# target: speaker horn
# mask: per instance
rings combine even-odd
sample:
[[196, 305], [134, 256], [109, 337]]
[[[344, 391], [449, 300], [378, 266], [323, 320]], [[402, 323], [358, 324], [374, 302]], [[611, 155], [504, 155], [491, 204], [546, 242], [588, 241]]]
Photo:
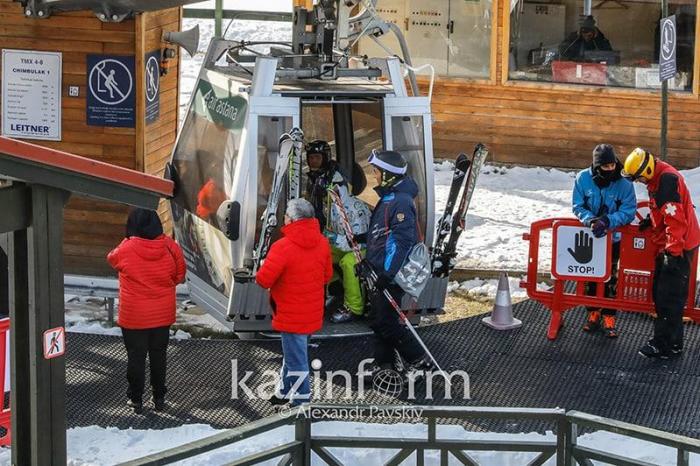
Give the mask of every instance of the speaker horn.
[[195, 55], [198, 49], [200, 32], [199, 31], [199, 25], [196, 25], [195, 27], [189, 30], [180, 32], [163, 32], [163, 41], [177, 45], [178, 45], [187, 51], [191, 57]]

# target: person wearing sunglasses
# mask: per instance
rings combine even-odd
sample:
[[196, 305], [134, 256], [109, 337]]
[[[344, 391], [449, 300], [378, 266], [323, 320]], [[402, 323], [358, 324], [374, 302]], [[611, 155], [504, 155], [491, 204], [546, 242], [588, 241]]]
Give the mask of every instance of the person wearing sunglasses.
[[690, 268], [700, 243], [700, 227], [688, 188], [682, 175], [671, 165], [655, 158], [653, 154], [641, 148], [637, 148], [627, 156], [624, 164], [623, 175], [629, 179], [646, 185], [650, 201], [650, 215], [640, 223], [640, 230], [651, 228], [651, 237], [657, 249], [652, 293], [657, 315], [654, 327], [654, 336], [638, 351], [644, 357], [667, 359], [681, 354], [683, 349], [683, 335], [682, 316], [688, 297]]

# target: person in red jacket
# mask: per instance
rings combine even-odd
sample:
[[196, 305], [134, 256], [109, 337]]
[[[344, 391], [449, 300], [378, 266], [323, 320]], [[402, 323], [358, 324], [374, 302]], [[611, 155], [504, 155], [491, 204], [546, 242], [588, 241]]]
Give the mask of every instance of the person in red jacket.
[[293, 407], [309, 401], [311, 396], [309, 380], [308, 341], [310, 335], [321, 329], [323, 321], [325, 285], [329, 282], [333, 274], [330, 247], [327, 240], [320, 232], [320, 226], [311, 203], [303, 199], [295, 199], [288, 202], [284, 220], [285, 226], [281, 229], [283, 237], [273, 243], [263, 264], [256, 275], [256, 282], [262, 287], [270, 290], [273, 311], [272, 328], [281, 333], [283, 354], [282, 379], [278, 392], [269, 401], [274, 404], [283, 404], [289, 402]]
[[650, 215], [640, 223], [640, 230], [652, 227], [652, 238], [657, 249], [652, 292], [657, 314], [653, 338], [639, 350], [640, 354], [648, 358], [657, 357], [665, 359], [682, 354], [683, 347], [683, 335], [682, 316], [688, 297], [690, 268], [700, 242], [700, 228], [690, 194], [683, 177], [676, 169], [669, 164], [655, 159], [653, 155], [641, 148], [637, 148], [625, 159], [624, 174], [634, 180], [646, 185], [650, 200]]
[[185, 280], [186, 268], [181, 248], [170, 238], [164, 235], [161, 222], [154, 211], [137, 208], [131, 211], [128, 216], [125, 239], [107, 255], [107, 260], [119, 274], [119, 303], [118, 324], [121, 328], [127, 353], [128, 404], [137, 414], [143, 410], [142, 398], [145, 380], [145, 359], [149, 356], [154, 408], [158, 411], [165, 409], [167, 351], [170, 327], [176, 320], [176, 285]]

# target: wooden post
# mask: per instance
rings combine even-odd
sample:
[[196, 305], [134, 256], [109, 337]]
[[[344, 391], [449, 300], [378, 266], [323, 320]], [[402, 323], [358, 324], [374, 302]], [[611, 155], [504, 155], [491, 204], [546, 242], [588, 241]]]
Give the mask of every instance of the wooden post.
[[11, 408], [12, 443], [11, 447], [12, 465], [18, 465], [30, 464], [31, 438], [29, 427], [30, 423], [30, 397], [29, 374], [30, 370], [28, 349], [29, 345], [29, 321], [28, 317], [29, 307], [27, 240], [27, 229], [8, 233], [9, 295], [10, 323], [10, 348], [23, 348], [21, 351], [12, 350], [10, 354], [11, 384], [10, 400]]
[[[20, 374], [28, 375], [28, 394], [22, 396], [30, 412], [23, 411], [24, 420], [28, 420], [29, 439], [18, 440], [13, 434], [13, 455], [16, 448], [22, 449], [29, 445], [29, 462], [15, 463], [38, 466], [66, 463], [65, 373], [65, 360], [63, 356], [48, 359], [44, 357], [43, 339], [45, 330], [57, 327], [64, 327], [63, 274], [63, 210], [68, 197], [67, 192], [34, 184], [32, 188], [32, 225], [27, 231], [27, 276], [28, 301], [23, 309], [16, 306], [15, 314], [25, 312], [21, 338], [27, 338], [26, 345], [15, 341], [13, 355], [26, 349], [27, 357], [17, 362], [25, 367], [18, 367], [13, 376], [13, 383], [25, 383], [18, 380]], [[13, 386], [11, 392], [16, 393], [19, 387]], [[19, 402], [11, 407], [19, 408]]]

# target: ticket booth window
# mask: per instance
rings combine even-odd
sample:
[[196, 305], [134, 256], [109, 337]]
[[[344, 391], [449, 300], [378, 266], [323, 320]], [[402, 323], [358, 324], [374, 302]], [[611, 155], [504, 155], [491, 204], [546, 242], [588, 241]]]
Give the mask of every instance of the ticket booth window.
[[[661, 8], [658, 2], [615, 0], [593, 0], [591, 14], [585, 17], [582, 0], [571, 0], [555, 3], [538, 3], [521, 1], [511, 2], [510, 28], [509, 79], [516, 80], [648, 89], [660, 89], [658, 74], [659, 48], [659, 22], [661, 18]], [[669, 88], [676, 91], [692, 91], [696, 14], [696, 4], [687, 0], [670, 3], [669, 14], [675, 14], [677, 19], [677, 74], [669, 83]]]
[[[488, 78], [490, 73], [492, 10], [492, 0], [383, 0], [377, 4], [377, 13], [384, 19], [397, 25], [404, 33], [414, 66], [432, 64], [437, 75], [482, 79]], [[391, 32], [379, 39], [380, 45], [368, 36], [359, 41], [359, 53], [375, 57], [384, 57], [391, 54], [401, 55], [401, 47]], [[422, 74], [428, 73], [423, 69]]]

